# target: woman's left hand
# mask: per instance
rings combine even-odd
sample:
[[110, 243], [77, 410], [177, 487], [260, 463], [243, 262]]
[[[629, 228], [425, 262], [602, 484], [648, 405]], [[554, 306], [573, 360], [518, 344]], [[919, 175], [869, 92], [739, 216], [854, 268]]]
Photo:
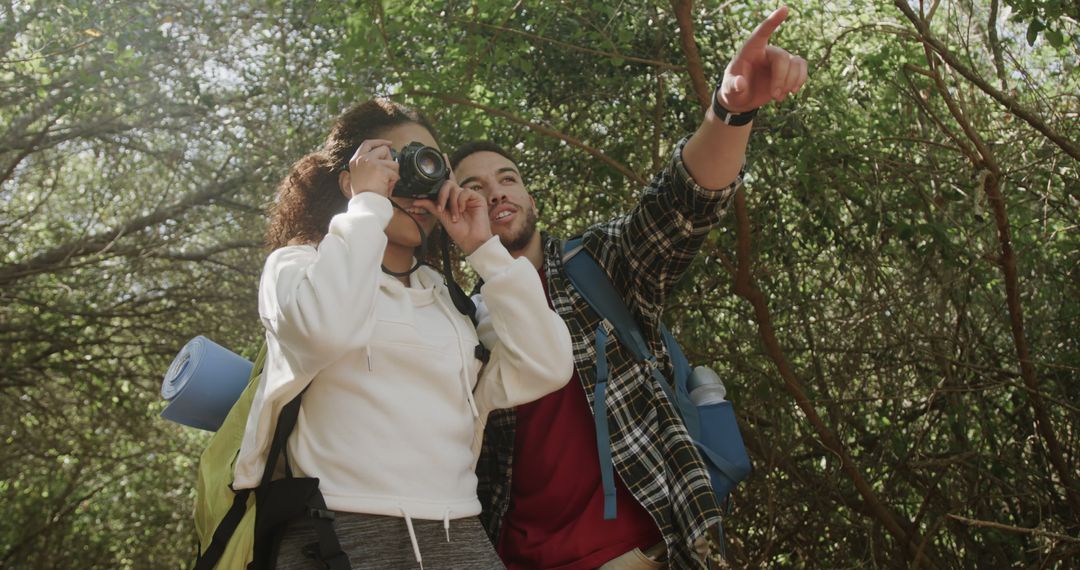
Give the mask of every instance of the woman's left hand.
[[414, 200], [414, 205], [423, 209], [436, 217], [452, 240], [468, 255], [472, 254], [475, 250], [492, 237], [486, 200], [476, 191], [461, 188], [452, 178], [444, 183], [435, 202], [427, 199]]

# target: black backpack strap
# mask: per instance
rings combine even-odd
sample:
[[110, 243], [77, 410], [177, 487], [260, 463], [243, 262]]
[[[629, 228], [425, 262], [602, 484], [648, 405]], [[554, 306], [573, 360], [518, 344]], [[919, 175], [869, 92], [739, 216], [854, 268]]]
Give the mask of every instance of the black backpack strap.
[[[293, 478], [287, 455], [287, 442], [297, 422], [303, 392], [283, 407], [279, 417], [260, 488], [257, 507], [267, 516], [261, 516], [275, 532], [267, 534], [256, 528], [256, 556], [259, 560], [252, 562], [255, 568], [269, 567], [276, 555], [276, 549], [287, 521], [303, 515], [311, 516], [318, 542], [304, 548], [305, 554], [319, 561], [327, 568], [333, 570], [347, 570], [351, 568], [347, 555], [343, 552], [333, 525], [334, 513], [328, 510], [324, 499], [318, 488], [318, 478]], [[286, 479], [271, 481], [279, 456], [285, 458]], [[267, 539], [271, 541], [270, 548], [262, 547], [258, 542]], [[259, 565], [265, 561], [265, 566]]]
[[348, 557], [342, 550], [333, 524], [334, 513], [328, 510], [319, 488], [319, 479], [307, 477], [294, 477], [274, 480], [269, 485], [256, 489], [258, 507], [254, 536], [253, 558], [248, 570], [265, 570], [273, 568], [283, 536], [291, 522], [310, 517], [312, 526], [316, 533], [316, 542], [306, 545], [302, 549], [303, 554], [320, 562], [326, 568], [337, 570], [346, 570], [350, 567]]
[[[234, 490], [234, 501], [229, 510], [219, 523], [205, 552], [199, 554], [193, 570], [212, 570], [220, 560], [230, 540], [247, 510], [247, 501], [253, 489]], [[297, 396], [284, 407], [278, 419], [267, 462], [259, 488], [265, 488], [272, 477], [275, 466], [296, 421], [302, 394]], [[265, 502], [261, 497], [257, 497], [257, 503]]]
[[303, 550], [306, 555], [319, 561], [329, 570], [350, 570], [351, 566], [348, 556], [342, 551], [333, 523], [335, 517], [333, 512], [327, 509], [325, 502], [321, 493], [317, 492], [310, 496], [307, 504], [317, 538], [317, 542], [306, 545]]
[[230, 539], [245, 514], [247, 501], [252, 489], [246, 489], [235, 492], [233, 503], [229, 510], [219, 523], [213, 535], [211, 543], [207, 548], [205, 552], [201, 552], [197, 558], [193, 570], [212, 570], [221, 558]]
[[[284, 453], [288, 439], [294, 428], [298, 417], [303, 391], [283, 407], [279, 415], [277, 423], [261, 481], [260, 487], [268, 485], [271, 481], [279, 458]], [[291, 477], [291, 471], [286, 460], [287, 475]]]
[[491, 351], [485, 347], [482, 343], [478, 343], [474, 348], [474, 357], [480, 360], [485, 364], [490, 360]]
[[[287, 441], [296, 424], [303, 392], [283, 407], [278, 419], [260, 485], [254, 489], [243, 489], [235, 492], [234, 502], [215, 530], [210, 546], [197, 559], [193, 570], [213, 570], [222, 557], [231, 538], [247, 510], [247, 503], [251, 493], [255, 492], [257, 510], [253, 559], [248, 568], [269, 568], [274, 562], [276, 547], [288, 521], [304, 515], [312, 516], [318, 540], [313, 556], [331, 570], [350, 570], [350, 564], [347, 556], [342, 550], [333, 526], [333, 513], [328, 510], [318, 486], [318, 478], [293, 478], [287, 457]], [[286, 478], [274, 481], [273, 476], [279, 457], [286, 457]]]

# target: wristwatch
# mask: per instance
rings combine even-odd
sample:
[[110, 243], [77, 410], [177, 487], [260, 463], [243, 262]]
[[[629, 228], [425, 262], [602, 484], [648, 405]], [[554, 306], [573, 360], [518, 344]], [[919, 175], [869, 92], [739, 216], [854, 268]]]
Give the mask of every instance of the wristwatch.
[[739, 113], [734, 113], [728, 110], [721, 105], [718, 98], [721, 86], [719, 83], [714, 91], [712, 103], [712, 109], [717, 118], [727, 125], [734, 126], [740, 126], [745, 125], [751, 122], [758, 112], [757, 108], [747, 111]]

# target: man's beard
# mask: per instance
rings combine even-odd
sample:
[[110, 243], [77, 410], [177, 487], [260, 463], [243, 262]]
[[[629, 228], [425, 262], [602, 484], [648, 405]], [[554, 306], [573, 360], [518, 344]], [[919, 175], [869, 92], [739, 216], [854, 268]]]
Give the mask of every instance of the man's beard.
[[523, 250], [529, 243], [535, 234], [538, 217], [534, 207], [522, 208], [526, 216], [523, 227], [515, 234], [505, 236], [500, 236], [500, 240], [508, 251], [512, 253]]

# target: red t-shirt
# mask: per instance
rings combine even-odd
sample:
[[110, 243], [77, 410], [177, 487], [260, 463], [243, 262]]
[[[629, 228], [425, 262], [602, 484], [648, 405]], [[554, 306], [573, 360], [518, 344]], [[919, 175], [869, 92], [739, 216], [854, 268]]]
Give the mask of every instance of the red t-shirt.
[[[617, 515], [614, 520], [603, 520], [603, 496], [593, 415], [576, 372], [565, 387], [536, 401], [517, 407], [511, 506], [503, 522], [497, 549], [508, 570], [542, 569], [557, 570], [592, 569], [636, 547], [646, 549], [661, 541], [662, 537], [650, 515], [633, 497], [616, 475], [616, 497]], [[546, 279], [541, 271], [541, 279], [546, 289]]]

